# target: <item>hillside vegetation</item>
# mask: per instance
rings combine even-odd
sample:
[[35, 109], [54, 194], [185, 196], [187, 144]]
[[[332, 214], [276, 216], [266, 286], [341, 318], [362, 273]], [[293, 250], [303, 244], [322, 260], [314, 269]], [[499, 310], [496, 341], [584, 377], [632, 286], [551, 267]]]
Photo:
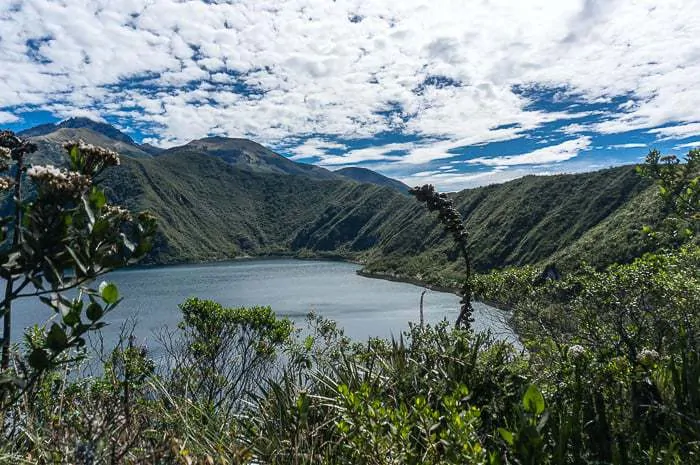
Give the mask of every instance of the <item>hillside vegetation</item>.
[[[301, 175], [282, 175], [230, 165], [220, 158], [196, 153], [163, 154], [154, 159], [127, 159], [105, 182], [116, 198], [133, 208], [149, 209], [162, 219], [162, 246], [153, 253], [152, 260], [159, 263], [233, 258], [241, 255], [290, 254], [308, 256], [333, 256], [363, 261], [371, 271], [394, 272], [425, 269], [424, 262], [430, 262], [429, 268], [440, 268], [453, 260], [451, 243], [435, 226], [435, 220], [409, 198], [393, 189], [332, 179], [325, 180]], [[614, 262], [628, 262], [646, 249], [641, 226], [654, 223], [660, 209], [647, 182], [639, 178], [630, 166], [592, 173], [543, 177], [531, 176], [504, 184], [463, 191], [455, 195], [456, 204], [466, 220], [476, 268], [482, 271], [491, 268], [553, 261], [565, 268], [583, 260], [599, 266]]]
[[[230, 259], [235, 257], [280, 254], [308, 257], [336, 257], [364, 262], [366, 272], [444, 284], [453, 280], [454, 254], [450, 240], [436, 227], [436, 221], [398, 188], [402, 184], [365, 169], [348, 169], [332, 172], [318, 167], [293, 162], [249, 140], [211, 137], [159, 152], [129, 141], [128, 136], [116, 137], [111, 129], [97, 123], [81, 127], [57, 127], [31, 132], [40, 149], [34, 156], [36, 161], [61, 160], [61, 143], [73, 136], [123, 152], [123, 164], [106, 175], [105, 186], [116, 199], [134, 209], [148, 209], [162, 220], [157, 245], [147, 260], [151, 263], [166, 263]], [[554, 263], [564, 271], [584, 261], [598, 267], [617, 262], [628, 262], [651, 247], [643, 237], [642, 226], [655, 224], [661, 209], [647, 181], [636, 175], [633, 167], [621, 167], [590, 173], [549, 176], [529, 176], [503, 184], [465, 190], [452, 195], [466, 222], [475, 269], [481, 271], [513, 265]]]

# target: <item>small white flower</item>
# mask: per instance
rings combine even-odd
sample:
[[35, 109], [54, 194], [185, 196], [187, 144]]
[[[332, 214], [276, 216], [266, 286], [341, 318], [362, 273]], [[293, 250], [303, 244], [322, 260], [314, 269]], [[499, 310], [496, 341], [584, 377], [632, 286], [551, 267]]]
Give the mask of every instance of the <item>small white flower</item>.
[[12, 187], [13, 183], [13, 182], [10, 178], [4, 177], [0, 177], [0, 191], [4, 191], [8, 190]]
[[571, 346], [570, 346], [567, 353], [568, 357], [573, 360], [577, 360], [581, 358], [585, 355], [586, 351], [584, 347], [580, 345], [576, 344]]
[[79, 173], [70, 171], [62, 170], [52, 165], [34, 165], [27, 170], [27, 175], [39, 186], [40, 190], [50, 194], [62, 194], [72, 196], [78, 196], [84, 192], [90, 187], [91, 183], [89, 178]]
[[128, 209], [124, 208], [120, 206], [106, 204], [103, 208], [103, 211], [105, 215], [114, 217], [118, 218], [123, 221], [132, 221], [132, 216]]
[[114, 151], [86, 143], [82, 140], [70, 141], [64, 144], [64, 148], [70, 152], [73, 148], [77, 148], [82, 157], [81, 166], [83, 172], [90, 174], [95, 174], [107, 166], [116, 166], [120, 165], [119, 155]]
[[642, 349], [637, 356], [637, 360], [641, 365], [645, 366], [649, 366], [653, 365], [657, 361], [658, 361], [660, 357], [659, 353], [655, 350], [651, 349]]

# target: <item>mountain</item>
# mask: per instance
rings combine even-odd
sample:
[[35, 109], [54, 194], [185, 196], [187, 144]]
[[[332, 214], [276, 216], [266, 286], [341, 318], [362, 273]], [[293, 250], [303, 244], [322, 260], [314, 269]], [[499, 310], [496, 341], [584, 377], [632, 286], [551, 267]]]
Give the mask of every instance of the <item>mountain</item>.
[[[152, 210], [160, 219], [159, 241], [149, 260], [153, 263], [218, 260], [236, 257], [275, 254], [315, 257], [336, 257], [362, 261], [367, 271], [436, 282], [459, 271], [453, 245], [432, 214], [416, 201], [392, 187], [364, 183], [318, 167], [293, 162], [250, 140], [214, 137], [202, 139], [149, 156], [140, 148], [86, 128], [61, 128], [32, 138], [41, 146], [35, 160], [61, 160], [61, 141], [78, 136], [93, 143], [121, 150], [122, 165], [106, 172], [104, 182], [110, 198], [131, 208]], [[583, 260], [595, 266], [628, 261], [649, 249], [641, 231], [643, 225], [656, 223], [660, 210], [653, 187], [629, 166], [574, 175], [529, 176], [502, 184], [466, 190], [451, 195], [466, 221], [474, 267], [481, 271], [511, 265], [555, 263], [563, 270]]]
[[409, 189], [409, 186], [397, 180], [387, 177], [369, 169], [357, 167], [346, 167], [334, 171], [334, 173], [359, 182], [375, 184], [376, 185], [389, 187], [397, 190], [403, 193], [407, 193]]
[[[158, 263], [216, 260], [242, 256], [277, 254], [318, 257], [338, 257], [362, 261], [370, 272], [393, 274], [426, 280], [450, 270], [457, 272], [455, 249], [450, 238], [444, 234], [435, 217], [413, 199], [391, 188], [334, 179], [318, 179], [303, 175], [282, 175], [273, 172], [245, 169], [216, 157], [193, 153], [173, 153], [150, 159], [126, 159], [106, 180], [111, 197], [136, 209], [150, 209], [160, 217], [162, 239], [151, 260]], [[628, 166], [591, 173], [551, 176], [531, 176], [508, 183], [463, 191], [454, 195], [455, 203], [465, 218], [475, 268], [481, 271], [504, 266], [554, 262], [563, 270], [583, 260], [597, 266], [628, 261], [648, 250], [642, 232], [642, 225], [654, 223], [659, 211], [654, 190]]]
[[251, 140], [235, 138], [215, 137], [209, 137], [197, 140], [182, 146], [176, 147], [160, 152], [159, 156], [174, 155], [202, 155], [216, 157], [230, 165], [259, 172], [282, 174], [310, 176], [316, 179], [337, 179], [338, 176], [323, 168], [308, 164], [296, 163]]
[[161, 153], [167, 149], [165, 149], [151, 145], [152, 144], [145, 143], [147, 144], [141, 144], [139, 145], [140, 149], [147, 153], [151, 155], [156, 155], [161, 154]]
[[62, 129], [88, 129], [96, 133], [101, 134], [109, 139], [131, 145], [137, 145], [131, 137], [115, 128], [115, 127], [109, 124], [95, 121], [88, 118], [80, 117], [74, 117], [55, 124], [43, 124], [18, 133], [21, 137], [33, 137], [46, 135]]
[[60, 146], [67, 141], [81, 139], [88, 143], [111, 149], [121, 154], [133, 157], [151, 157], [150, 153], [134, 142], [132, 138], [108, 124], [94, 121], [87, 118], [72, 118], [56, 124], [43, 124], [18, 133], [21, 137], [31, 137], [40, 147], [40, 152], [48, 154], [50, 158], [60, 159], [63, 152]]

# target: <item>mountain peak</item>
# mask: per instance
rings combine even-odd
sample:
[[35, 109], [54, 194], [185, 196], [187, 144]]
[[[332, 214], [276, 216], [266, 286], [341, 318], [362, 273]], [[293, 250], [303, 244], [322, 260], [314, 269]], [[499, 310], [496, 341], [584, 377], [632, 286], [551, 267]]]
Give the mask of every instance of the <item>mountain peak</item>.
[[100, 122], [84, 117], [72, 117], [55, 124], [42, 124], [26, 130], [18, 134], [25, 137], [33, 137], [46, 135], [61, 129], [88, 129], [101, 134], [111, 139], [133, 145], [137, 145], [132, 138], [108, 123]]
[[389, 187], [397, 190], [405, 194], [408, 194], [409, 186], [395, 179], [386, 176], [366, 168], [356, 167], [347, 167], [333, 171], [335, 173], [362, 183], [369, 183], [381, 186]]

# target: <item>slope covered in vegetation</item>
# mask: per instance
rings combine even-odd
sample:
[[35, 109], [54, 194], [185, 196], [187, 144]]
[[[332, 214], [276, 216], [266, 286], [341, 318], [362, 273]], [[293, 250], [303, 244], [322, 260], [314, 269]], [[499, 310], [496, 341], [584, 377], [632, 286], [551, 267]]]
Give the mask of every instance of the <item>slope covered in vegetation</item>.
[[[435, 220], [408, 198], [392, 189], [337, 180], [320, 180], [310, 176], [283, 175], [239, 168], [215, 157], [194, 153], [177, 153], [150, 159], [127, 159], [105, 182], [116, 198], [134, 208], [148, 208], [162, 219], [162, 242], [151, 258], [158, 263], [181, 261], [223, 259], [239, 256], [278, 253], [311, 256], [333, 256], [363, 261], [371, 271], [407, 273], [446, 265], [453, 260], [450, 244], [435, 226]], [[556, 261], [565, 267], [584, 260], [597, 265], [628, 261], [645, 250], [641, 227], [653, 222], [659, 211], [645, 181], [640, 179], [629, 166], [594, 173], [527, 178], [500, 185], [463, 191], [455, 195], [457, 206], [466, 219], [477, 269]]]
[[[73, 136], [123, 152], [123, 164], [106, 175], [105, 184], [115, 198], [135, 209], [149, 209], [162, 220], [157, 246], [147, 260], [152, 263], [217, 260], [237, 257], [276, 254], [343, 258], [364, 262], [366, 271], [436, 283], [448, 279], [454, 260], [453, 247], [426, 212], [396, 189], [377, 186], [388, 182], [371, 177], [374, 183], [361, 183], [324, 169], [294, 162], [250, 141], [211, 137], [150, 155], [135, 143], [107, 137], [114, 131], [95, 132], [94, 124], [89, 127], [65, 127], [43, 128], [33, 139], [40, 147], [33, 160], [60, 162], [62, 142]], [[475, 268], [480, 271], [512, 265], [555, 263], [564, 270], [585, 261], [599, 267], [616, 262], [628, 262], [649, 248], [641, 231], [644, 224], [654, 224], [661, 210], [647, 182], [635, 174], [633, 167], [622, 167], [590, 173], [550, 176], [530, 176], [502, 184], [453, 193], [457, 207], [467, 222]]]

